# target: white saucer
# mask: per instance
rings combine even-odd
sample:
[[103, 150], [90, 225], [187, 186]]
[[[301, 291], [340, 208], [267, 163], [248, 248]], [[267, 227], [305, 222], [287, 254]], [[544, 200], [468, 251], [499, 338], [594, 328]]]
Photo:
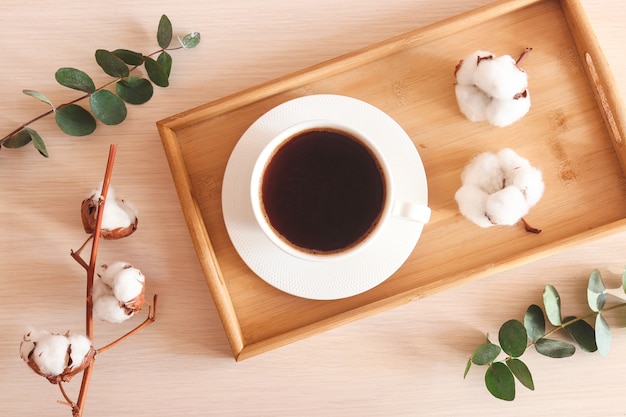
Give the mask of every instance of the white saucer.
[[222, 190], [222, 208], [227, 231], [235, 248], [243, 260], [258, 276], [271, 285], [287, 293], [304, 298], [323, 300], [340, 299], [364, 292], [380, 284], [393, 274], [407, 259], [415, 247], [423, 228], [423, 224], [395, 217], [390, 218], [372, 243], [352, 256], [343, 260], [314, 262], [298, 259], [281, 250], [268, 239], [257, 224], [253, 215], [249, 192], [252, 170], [258, 155], [271, 139], [285, 129], [299, 122], [311, 119], [337, 120], [350, 125], [373, 138], [381, 138], [376, 143], [387, 159], [391, 170], [397, 200], [412, 201], [427, 205], [428, 198], [426, 177], [422, 161], [410, 138], [392, 118], [377, 108], [360, 100], [344, 96], [323, 94], [305, 96], [288, 101], [270, 110], [254, 122], [243, 135], [233, 150], [225, 171]]

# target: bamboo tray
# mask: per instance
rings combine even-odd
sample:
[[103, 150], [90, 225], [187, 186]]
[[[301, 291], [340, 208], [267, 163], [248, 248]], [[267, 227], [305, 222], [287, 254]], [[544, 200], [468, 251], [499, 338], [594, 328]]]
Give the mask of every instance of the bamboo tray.
[[[240, 360], [451, 287], [543, 257], [590, 240], [626, 230], [626, 151], [623, 145], [624, 111], [606, 62], [579, 3], [573, 0], [517, 0], [499, 2], [397, 37], [171, 117], [157, 123], [191, 237], [236, 359]], [[360, 295], [340, 300], [318, 301], [295, 297], [275, 289], [256, 276], [239, 257], [229, 239], [221, 212], [221, 184], [229, 155], [241, 135], [257, 118], [278, 104], [297, 97], [317, 93], [343, 94], [366, 101], [388, 113], [407, 131], [421, 155], [429, 182], [429, 203], [434, 213], [407, 262], [384, 283]], [[520, 227], [478, 228], [459, 214], [453, 195], [460, 185], [460, 172], [474, 154], [487, 150], [494, 151], [509, 146], [542, 170], [547, 192], [526, 218], [531, 224], [544, 230], [538, 235], [527, 233]], [[483, 123], [471, 123], [460, 114], [455, 101], [453, 71], [460, 58], [478, 48], [516, 56], [528, 46], [534, 49], [522, 64], [529, 76], [532, 108], [526, 117], [507, 128], [495, 128]]]

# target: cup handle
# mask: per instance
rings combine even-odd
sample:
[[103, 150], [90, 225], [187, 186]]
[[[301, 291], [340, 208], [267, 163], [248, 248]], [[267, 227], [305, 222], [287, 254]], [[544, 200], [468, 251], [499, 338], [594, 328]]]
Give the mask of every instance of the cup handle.
[[430, 219], [431, 213], [431, 209], [424, 205], [411, 202], [403, 201], [396, 201], [393, 208], [392, 213], [394, 216], [404, 218], [408, 220], [414, 221], [426, 224]]

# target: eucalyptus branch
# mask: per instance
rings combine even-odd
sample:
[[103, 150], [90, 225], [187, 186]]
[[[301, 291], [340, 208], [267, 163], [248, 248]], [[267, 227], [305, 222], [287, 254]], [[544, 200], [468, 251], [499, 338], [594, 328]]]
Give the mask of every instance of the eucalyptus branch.
[[[506, 322], [501, 326], [498, 335], [498, 345], [488, 339], [473, 352], [466, 365], [464, 377], [467, 375], [472, 365], [486, 365], [485, 383], [489, 392], [497, 398], [510, 401], [515, 398], [515, 378], [529, 390], [534, 390], [534, 384], [531, 373], [527, 366], [520, 358], [529, 348], [534, 347], [539, 354], [554, 358], [563, 358], [571, 356], [576, 352], [576, 346], [568, 342], [550, 338], [562, 329], [583, 351], [592, 352], [598, 351], [603, 357], [608, 355], [612, 341], [612, 334], [604, 314], [610, 311], [626, 307], [626, 302], [606, 306], [607, 296], [617, 290], [608, 290], [603, 281], [599, 270], [595, 269], [591, 274], [587, 288], [587, 301], [591, 312], [581, 317], [570, 316], [562, 318], [560, 295], [552, 285], [546, 285], [543, 294], [544, 310], [536, 304], [529, 306], [525, 314], [523, 322], [513, 319]], [[626, 293], [626, 267], [622, 275], [622, 291]], [[546, 332], [546, 318], [554, 328]], [[502, 351], [507, 355], [504, 360], [497, 360]], [[586, 321], [594, 318], [595, 327]]]
[[[180, 47], [170, 47], [173, 35], [171, 22], [164, 14], [160, 20], [157, 31], [157, 39], [160, 49], [149, 54], [144, 54], [125, 49], [110, 51], [98, 49], [95, 54], [96, 61], [103, 71], [114, 79], [97, 88], [89, 75], [77, 69], [68, 67], [60, 68], [55, 74], [55, 79], [63, 86], [86, 93], [70, 101], [56, 106], [43, 93], [33, 90], [23, 90], [24, 94], [31, 96], [49, 105], [49, 110], [24, 123], [0, 139], [0, 148], [20, 148], [32, 142], [34, 146], [41, 155], [48, 158], [48, 150], [41, 136], [29, 126], [41, 119], [54, 114], [56, 123], [63, 132], [72, 136], [84, 136], [93, 133], [97, 126], [97, 121], [109, 125], [117, 125], [125, 120], [127, 113], [126, 103], [138, 105], [149, 101], [153, 95], [153, 84], [162, 87], [168, 87], [172, 64], [172, 56], [167, 52], [182, 49], [192, 49], [200, 43], [200, 33], [192, 32], [179, 39]], [[143, 65], [149, 78], [135, 77], [133, 72]], [[90, 112], [76, 103], [89, 99]], [[115, 93], [107, 88], [115, 85]]]

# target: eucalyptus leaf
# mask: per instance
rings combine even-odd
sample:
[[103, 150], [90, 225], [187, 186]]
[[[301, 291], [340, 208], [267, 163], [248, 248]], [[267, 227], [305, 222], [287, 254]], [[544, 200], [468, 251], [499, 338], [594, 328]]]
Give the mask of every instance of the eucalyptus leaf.
[[498, 346], [490, 342], [486, 342], [475, 350], [471, 358], [472, 362], [477, 365], [486, 365], [494, 361], [501, 352], [501, 348]]
[[464, 380], [465, 379], [469, 372], [471, 368], [472, 364], [472, 358], [469, 358], [467, 362], [463, 376]]
[[626, 267], [624, 267], [624, 270], [622, 274], [622, 288], [626, 294]]
[[168, 48], [171, 42], [172, 36], [173, 31], [171, 22], [168, 17], [164, 14], [162, 15], [158, 26], [157, 35], [157, 40], [160, 47], [164, 49]]
[[149, 77], [152, 82], [158, 86], [163, 87], [167, 87], [169, 84], [168, 76], [166, 71], [164, 67], [156, 61], [150, 57], [144, 56], [145, 67]]
[[524, 324], [529, 338], [534, 342], [545, 335], [545, 318], [542, 308], [534, 304], [529, 306], [525, 314], [524, 319]]
[[499, 331], [499, 342], [503, 351], [512, 357], [518, 357], [522, 355], [526, 349], [528, 339], [526, 330], [523, 324], [519, 321], [514, 319], [506, 322], [502, 325]]
[[612, 334], [609, 325], [601, 314], [596, 315], [595, 334], [598, 351], [602, 357], [607, 357], [610, 350], [612, 340]]
[[196, 32], [191, 32], [183, 37], [182, 39], [178, 36], [178, 40], [181, 46], [186, 49], [190, 49], [194, 48], [200, 43], [201, 37], [200, 33]]
[[91, 77], [83, 71], [73, 68], [66, 67], [56, 70], [55, 77], [58, 83], [66, 87], [92, 94], [96, 89], [95, 85]]
[[519, 359], [515, 358], [511, 358], [506, 360], [506, 364], [513, 374], [524, 386], [530, 390], [534, 390], [534, 384], [531, 373], [525, 363]]
[[485, 376], [485, 384], [490, 393], [497, 398], [508, 401], [514, 400], [515, 396], [515, 382], [514, 377], [510, 369], [502, 362], [495, 362], [487, 370]]
[[545, 356], [553, 358], [563, 358], [572, 356], [575, 352], [575, 346], [567, 342], [557, 340], [542, 338], [536, 341], [535, 346], [537, 352]]
[[604, 307], [607, 297], [606, 288], [602, 279], [600, 271], [598, 269], [594, 269], [591, 274], [589, 280], [587, 291], [587, 298], [589, 307], [594, 311], [597, 312], [601, 311]]
[[96, 128], [96, 121], [90, 113], [82, 107], [76, 104], [70, 104], [70, 105], [57, 109], [55, 116], [56, 123], [61, 129], [65, 133], [72, 136], [83, 136], [91, 134]]
[[91, 109], [96, 118], [106, 125], [116, 125], [124, 121], [127, 115], [127, 111], [126, 106], [120, 98], [109, 90], [101, 90], [90, 96], [90, 103]]
[[564, 324], [563, 327], [576, 343], [586, 352], [594, 352], [598, 349], [596, 342], [595, 330], [590, 324], [583, 320], [577, 320], [577, 318], [572, 316], [573, 317], [567, 317], [563, 320]]
[[32, 138], [29, 132], [24, 128], [23, 128], [18, 131], [2, 142], [2, 146], [13, 149], [20, 148], [26, 145], [31, 142]]
[[151, 82], [147, 79], [135, 77], [129, 77], [116, 83], [116, 91], [120, 98], [131, 104], [142, 104], [148, 101], [152, 98], [154, 89]]
[[113, 54], [129, 65], [136, 66], [143, 64], [143, 54], [129, 50], [125, 49], [118, 49], [113, 51]]
[[98, 49], [95, 54], [96, 61], [100, 67], [104, 70], [104, 72], [113, 77], [119, 78], [123, 78], [128, 77], [130, 72], [128, 67], [124, 61], [112, 52], [106, 50]]
[[551, 285], [547, 285], [544, 290], [543, 297], [544, 306], [546, 311], [546, 314], [550, 323], [555, 326], [559, 326], [562, 324], [561, 313], [560, 297], [555, 287]]
[[28, 95], [37, 99], [49, 105], [54, 109], [54, 106], [50, 99], [46, 97], [43, 93], [34, 90], [26, 89], [22, 90], [24, 94]]
[[167, 76], [169, 77], [171, 73], [172, 63], [172, 58], [170, 54], [165, 51], [163, 51], [157, 58], [157, 63], [158, 63], [163, 67], [165, 71]]
[[24, 129], [28, 132], [32, 139], [33, 143], [34, 146], [41, 155], [47, 158], [49, 156], [48, 153], [46, 146], [43, 140], [39, 134], [34, 130], [31, 128], [27, 127]]

